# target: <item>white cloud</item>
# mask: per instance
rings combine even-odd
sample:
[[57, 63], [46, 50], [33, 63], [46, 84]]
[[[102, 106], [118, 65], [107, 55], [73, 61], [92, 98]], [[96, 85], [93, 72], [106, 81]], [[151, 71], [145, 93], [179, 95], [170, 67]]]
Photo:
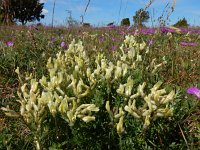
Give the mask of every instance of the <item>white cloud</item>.
[[48, 12], [48, 10], [46, 9], [42, 9], [42, 14], [47, 14]]
[[46, 3], [48, 1], [46, 0], [40, 0], [40, 3]]

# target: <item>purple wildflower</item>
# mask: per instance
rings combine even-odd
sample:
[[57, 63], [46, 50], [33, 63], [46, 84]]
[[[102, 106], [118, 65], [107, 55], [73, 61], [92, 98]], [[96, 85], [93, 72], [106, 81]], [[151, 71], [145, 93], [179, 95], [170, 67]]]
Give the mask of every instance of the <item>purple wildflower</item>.
[[11, 47], [15, 44], [11, 41], [7, 41], [9, 42], [6, 42], [6, 45], [9, 47]]
[[102, 37], [98, 40], [101, 42], [105, 41], [104, 40], [104, 38]]
[[120, 35], [125, 35], [125, 33], [126, 32], [122, 31], [121, 30]]
[[60, 45], [62, 48], [65, 48], [66, 46], [65, 42], [63, 40]]
[[190, 94], [191, 94], [200, 99], [200, 89], [199, 89], [196, 87], [191, 87], [187, 89], [187, 93]]
[[180, 42], [180, 45], [185, 46], [187, 46], [187, 43], [185, 42]]
[[160, 28], [161, 33], [166, 33], [170, 32], [171, 33], [176, 32], [174, 30], [169, 28], [163, 27], [164, 28]]
[[152, 45], [153, 44], [153, 40], [151, 39], [148, 40], [148, 45]]
[[180, 45], [183, 46], [196, 46], [196, 43], [190, 42], [180, 42]]
[[193, 42], [189, 43], [189, 46], [196, 46], [196, 43], [191, 43]]
[[115, 46], [112, 46], [111, 50], [113, 51], [118, 48], [116, 47], [118, 46], [113, 45]]

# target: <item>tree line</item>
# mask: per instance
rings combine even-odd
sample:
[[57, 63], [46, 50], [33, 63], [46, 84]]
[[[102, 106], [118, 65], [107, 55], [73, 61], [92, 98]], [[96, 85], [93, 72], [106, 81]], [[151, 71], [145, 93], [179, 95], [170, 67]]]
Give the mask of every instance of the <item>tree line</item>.
[[[42, 15], [43, 6], [44, 8], [44, 3], [41, 3], [40, 0], [0, 0], [0, 24], [4, 24], [9, 25], [17, 23], [15, 22], [19, 22], [23, 25], [24, 25], [28, 22], [37, 21], [35, 20], [39, 21], [45, 17], [43, 13]], [[144, 9], [141, 8], [135, 12], [135, 14], [133, 17], [134, 26], [136, 26], [143, 27], [145, 23], [149, 20], [150, 16], [148, 11]], [[181, 19], [173, 26], [189, 26], [186, 19], [184, 18], [182, 19]], [[129, 18], [124, 18], [123, 20], [122, 18], [121, 25], [124, 26], [130, 26], [130, 22]], [[68, 19], [68, 24], [72, 25], [73, 26], [75, 20], [71, 19]]]
[[[136, 11], [134, 16], [133, 17], [134, 26], [141, 27], [143, 27], [148, 20], [149, 20], [150, 16], [148, 11], [141, 8], [142, 9], [140, 9], [137, 11]], [[173, 25], [173, 26], [178, 27], [188, 27], [189, 25], [185, 17], [181, 19], [180, 19], [174, 24]], [[124, 18], [123, 20], [122, 18], [121, 25], [122, 26], [130, 26], [130, 22], [129, 18]]]
[[[141, 8], [142, 9], [140, 9], [137, 11], [136, 11], [134, 16], [133, 17], [134, 25], [136, 26], [140, 26], [140, 27], [144, 26], [144, 23], [147, 22], [150, 17], [149, 14], [149, 12]], [[124, 26], [130, 26], [130, 22], [129, 18], [124, 18], [125, 19], [122, 19], [121, 24], [122, 26], [126, 25]]]

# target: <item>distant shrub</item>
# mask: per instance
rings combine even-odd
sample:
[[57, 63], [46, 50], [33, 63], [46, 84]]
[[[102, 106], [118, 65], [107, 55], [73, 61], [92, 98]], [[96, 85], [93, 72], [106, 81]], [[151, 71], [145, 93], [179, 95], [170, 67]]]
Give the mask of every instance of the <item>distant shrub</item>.
[[122, 26], [130, 26], [130, 22], [129, 18], [124, 18], [123, 20], [122, 18], [121, 25]]
[[39, 26], [43, 26], [43, 24], [41, 23], [37, 23], [38, 28]]
[[106, 25], [108, 26], [114, 26], [114, 22], [111, 22]]
[[176, 21], [178, 22], [173, 25], [176, 27], [188, 27], [189, 25], [186, 19], [184, 17], [183, 19], [181, 19], [178, 21]]
[[90, 27], [91, 26], [90, 23], [83, 23], [83, 27]]

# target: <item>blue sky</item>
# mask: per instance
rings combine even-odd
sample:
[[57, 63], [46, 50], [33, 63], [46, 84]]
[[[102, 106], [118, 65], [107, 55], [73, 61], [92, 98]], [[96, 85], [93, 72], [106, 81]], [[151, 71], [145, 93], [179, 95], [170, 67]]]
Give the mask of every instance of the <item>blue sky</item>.
[[[133, 23], [132, 18], [136, 11], [141, 8], [145, 8], [145, 5], [148, 4], [149, 0], [91, 0], [90, 4], [84, 18], [84, 21], [96, 26], [101, 26], [111, 22], [115, 22], [115, 24], [120, 23], [122, 18], [129, 18], [132, 24]], [[56, 5], [55, 9], [54, 22], [55, 25], [62, 25], [66, 24], [66, 18], [69, 17], [69, 13], [65, 10], [70, 10], [72, 13], [72, 17], [78, 21], [82, 21], [80, 16], [84, 14], [84, 11], [87, 4], [88, 0], [56, 0]], [[174, 24], [176, 21], [185, 17], [188, 21], [190, 25], [200, 25], [200, 0], [176, 0], [175, 11], [171, 14], [170, 19], [170, 24]], [[153, 21], [153, 26], [158, 24], [157, 20], [159, 16], [161, 16], [163, 11], [165, 7], [168, 2], [172, 5], [173, 0], [154, 0], [154, 3], [147, 9], [150, 13], [150, 15]], [[51, 24], [54, 0], [39, 0], [44, 3], [44, 9], [45, 19], [42, 19], [41, 22], [47, 25]], [[148, 25], [152, 25], [152, 21], [149, 19]], [[121, 12], [120, 9], [120, 4], [121, 6]], [[168, 10], [170, 9], [165, 9]]]

